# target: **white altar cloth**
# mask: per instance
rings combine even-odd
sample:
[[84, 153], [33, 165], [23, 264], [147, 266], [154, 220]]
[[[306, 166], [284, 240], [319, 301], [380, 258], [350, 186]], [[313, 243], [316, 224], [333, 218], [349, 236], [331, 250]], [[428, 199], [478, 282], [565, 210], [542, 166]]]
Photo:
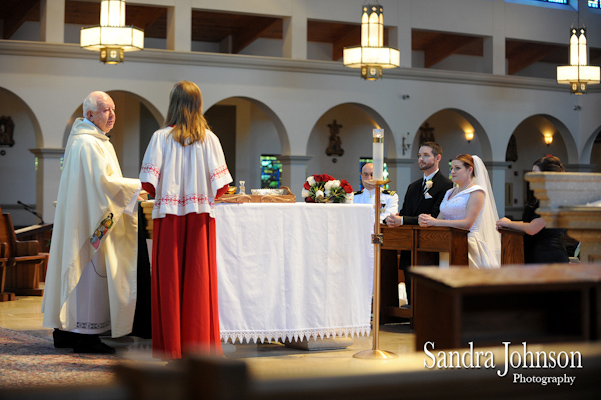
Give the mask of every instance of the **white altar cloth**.
[[337, 204], [274, 203], [253, 203], [235, 204], [221, 203], [216, 205], [218, 281], [221, 338], [225, 341], [301, 340], [313, 338], [340, 337], [369, 334], [373, 280], [373, 246], [371, 242], [373, 209], [371, 205]]

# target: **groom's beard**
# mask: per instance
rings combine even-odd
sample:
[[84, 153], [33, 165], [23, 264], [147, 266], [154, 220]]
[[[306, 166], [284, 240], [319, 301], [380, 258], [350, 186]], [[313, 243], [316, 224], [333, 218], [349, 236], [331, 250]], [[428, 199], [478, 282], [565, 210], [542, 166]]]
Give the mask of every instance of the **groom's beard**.
[[428, 163], [420, 164], [419, 166], [420, 170], [427, 170], [433, 167], [434, 167], [435, 164], [433, 162], [429, 164]]

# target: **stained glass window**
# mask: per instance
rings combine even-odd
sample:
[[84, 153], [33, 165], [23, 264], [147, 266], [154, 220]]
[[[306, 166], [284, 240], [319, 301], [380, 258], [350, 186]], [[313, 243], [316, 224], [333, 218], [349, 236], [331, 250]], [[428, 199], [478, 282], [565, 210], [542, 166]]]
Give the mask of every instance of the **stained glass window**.
[[[552, 3], [563, 4], [568, 4], [568, 0], [537, 0], [539, 1]], [[589, 2], [590, 4], [590, 1]]]
[[261, 188], [279, 188], [281, 183], [281, 177], [282, 167], [281, 163], [276, 156], [272, 155], [263, 155], [260, 157], [261, 163]]

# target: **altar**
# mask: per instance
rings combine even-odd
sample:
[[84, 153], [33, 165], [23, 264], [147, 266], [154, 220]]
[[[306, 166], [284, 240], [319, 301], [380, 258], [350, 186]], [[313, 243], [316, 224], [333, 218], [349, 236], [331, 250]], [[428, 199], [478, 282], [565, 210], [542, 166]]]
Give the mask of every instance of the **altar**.
[[225, 341], [242, 342], [278, 340], [285, 341], [366, 335], [370, 332], [371, 301], [373, 286], [373, 245], [371, 241], [373, 214], [372, 206], [359, 204], [253, 203], [233, 204], [223, 203], [215, 205], [221, 339]]

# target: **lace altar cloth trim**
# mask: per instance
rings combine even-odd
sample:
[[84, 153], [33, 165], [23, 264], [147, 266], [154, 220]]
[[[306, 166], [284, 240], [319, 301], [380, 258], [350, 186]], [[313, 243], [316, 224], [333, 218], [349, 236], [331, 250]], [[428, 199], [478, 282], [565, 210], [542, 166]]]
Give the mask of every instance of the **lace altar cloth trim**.
[[365, 336], [369, 335], [371, 328], [370, 324], [362, 326], [345, 327], [333, 328], [321, 328], [297, 330], [267, 331], [221, 331], [221, 338], [226, 344], [229, 340], [233, 343], [237, 341], [243, 343], [259, 342], [282, 340], [297, 341], [306, 339], [308, 340], [312, 338], [316, 340], [326, 338], [339, 338], [357, 335], [358, 336]]

